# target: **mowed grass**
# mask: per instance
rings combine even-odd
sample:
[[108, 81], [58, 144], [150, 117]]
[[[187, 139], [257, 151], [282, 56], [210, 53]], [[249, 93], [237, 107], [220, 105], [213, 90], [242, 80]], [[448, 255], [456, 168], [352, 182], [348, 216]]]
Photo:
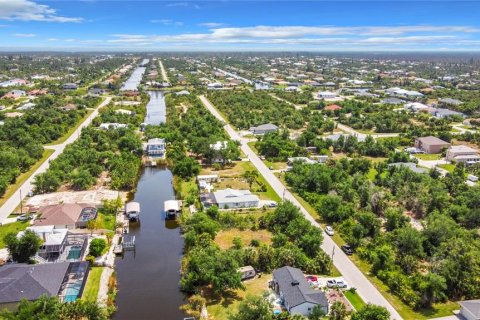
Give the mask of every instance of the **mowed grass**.
[[114, 215], [109, 215], [99, 212], [98, 215], [97, 219], [98, 225], [98, 229], [105, 229], [114, 231], [115, 230], [116, 216]]
[[243, 245], [246, 246], [250, 245], [251, 241], [254, 239], [258, 240], [262, 244], [271, 244], [272, 235], [269, 231], [265, 230], [259, 230], [255, 231], [249, 230], [241, 230], [233, 228], [228, 230], [223, 230], [218, 233], [215, 238], [215, 243], [217, 243], [221, 249], [227, 249], [233, 246], [233, 242], [234, 238], [239, 237], [242, 241]]
[[439, 160], [443, 158], [441, 154], [415, 154], [415, 157], [421, 160], [430, 161], [435, 160]]
[[0, 206], [4, 204], [6, 200], [8, 200], [28, 178], [30, 178], [33, 173], [53, 154], [54, 150], [48, 149], [44, 149], [44, 151], [41, 159], [40, 159], [26, 172], [18, 176], [14, 184], [12, 184], [8, 187], [6, 191], [2, 197], [0, 197]]
[[87, 301], [94, 302], [98, 301], [97, 300], [100, 284], [100, 282], [101, 276], [105, 268], [106, 267], [92, 267], [88, 275], [87, 283], [86, 284], [84, 289], [83, 294], [81, 299]]
[[442, 164], [437, 166], [439, 167], [446, 170], [451, 173], [453, 172], [456, 166], [455, 164]]
[[343, 292], [345, 296], [355, 309], [358, 310], [365, 306], [366, 304], [356, 292], [348, 291], [348, 290]]
[[15, 222], [3, 225], [0, 226], [0, 248], [4, 248], [5, 247], [4, 238], [7, 234], [13, 232], [13, 233], [17, 233], [26, 229], [30, 225], [29, 221], [26, 221], [22, 222], [18, 221], [16, 222]]
[[262, 276], [243, 282], [246, 290], [235, 290], [232, 294], [221, 297], [215, 297], [207, 296], [207, 310], [210, 317], [217, 320], [226, 320], [229, 314], [235, 314], [237, 311], [239, 303], [248, 295], [252, 295], [257, 296], [261, 295], [268, 290], [268, 283], [272, 278], [271, 274], [263, 274]]

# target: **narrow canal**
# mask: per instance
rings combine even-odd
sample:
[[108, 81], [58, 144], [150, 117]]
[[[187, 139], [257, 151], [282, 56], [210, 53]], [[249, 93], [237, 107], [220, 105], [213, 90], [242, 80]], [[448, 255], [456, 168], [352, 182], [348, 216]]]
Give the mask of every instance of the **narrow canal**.
[[130, 228], [130, 234], [136, 236], [136, 250], [126, 252], [123, 258], [117, 258], [116, 267], [118, 282], [117, 306], [118, 310], [112, 318], [117, 320], [136, 319], [144, 320], [153, 319], [165, 319], [172, 320], [183, 319], [183, 314], [178, 307], [183, 304], [183, 294], [179, 291], [180, 269], [183, 247], [183, 241], [179, 227], [174, 220], [166, 220], [163, 208], [164, 201], [174, 199], [174, 192], [172, 182], [172, 174], [167, 168], [145, 168], [142, 172], [134, 198], [141, 206], [141, 214], [140, 223], [131, 223]]

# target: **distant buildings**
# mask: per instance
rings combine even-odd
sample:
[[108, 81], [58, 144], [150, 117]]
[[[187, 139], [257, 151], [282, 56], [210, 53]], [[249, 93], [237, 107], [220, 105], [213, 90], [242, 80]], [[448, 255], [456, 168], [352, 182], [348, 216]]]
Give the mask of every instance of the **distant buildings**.
[[337, 93], [328, 91], [317, 92], [317, 98], [322, 99], [333, 99], [337, 97], [338, 96]]
[[446, 159], [453, 162], [460, 163], [467, 163], [467, 164], [479, 162], [480, 161], [479, 152], [476, 150], [467, 146], [463, 145], [458, 145], [456, 146], [450, 146], [447, 150], [446, 155]]
[[431, 136], [427, 136], [429, 137], [420, 137], [415, 139], [415, 147], [423, 151], [428, 154], [434, 154], [442, 152], [442, 150], [447, 148], [450, 147], [450, 143], [449, 143], [438, 138]]
[[78, 85], [74, 83], [65, 83], [64, 85], [63, 83], [62, 89], [65, 90], [76, 90], [78, 89]]
[[164, 158], [165, 156], [166, 146], [165, 139], [157, 138], [153, 138], [155, 139], [149, 139], [148, 141], [146, 150], [148, 155], [152, 157], [159, 158]]
[[329, 105], [324, 108], [323, 110], [328, 111], [334, 111], [341, 110], [342, 108], [341, 106], [334, 104], [333, 105]]
[[263, 135], [267, 133], [274, 132], [278, 130], [278, 128], [276, 125], [272, 124], [264, 124], [256, 127], [250, 127], [248, 131], [255, 135]]
[[99, 128], [103, 130], [114, 130], [123, 128], [127, 128], [128, 126], [127, 124], [115, 123], [104, 123], [100, 124]]

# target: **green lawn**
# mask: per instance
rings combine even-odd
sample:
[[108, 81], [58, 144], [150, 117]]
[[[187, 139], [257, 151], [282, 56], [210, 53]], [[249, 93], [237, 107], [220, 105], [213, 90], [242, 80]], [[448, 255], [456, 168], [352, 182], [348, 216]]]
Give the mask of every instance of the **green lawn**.
[[81, 299], [84, 300], [92, 302], [96, 302], [97, 300], [99, 289], [101, 276], [105, 268], [106, 267], [92, 267], [89, 273], [88, 277], [87, 282], [84, 289], [83, 294]]
[[115, 229], [116, 216], [114, 215], [109, 215], [99, 212], [98, 215], [97, 219], [98, 223], [98, 229], [105, 229], [114, 231]]
[[0, 248], [4, 248], [5, 247], [4, 238], [8, 233], [12, 232], [17, 233], [26, 229], [30, 225], [28, 221], [24, 222], [16, 222], [3, 225], [0, 226]]
[[428, 161], [431, 160], [439, 160], [443, 157], [442, 156], [441, 154], [416, 154], [415, 157], [419, 159]]
[[4, 204], [6, 200], [10, 198], [12, 194], [16, 192], [19, 187], [45, 162], [51, 155], [54, 151], [55, 150], [48, 149], [44, 149], [44, 151], [41, 159], [40, 159], [26, 172], [17, 177], [16, 181], [15, 183], [10, 185], [7, 189], [3, 196], [0, 197], [0, 206]]
[[343, 292], [345, 296], [353, 306], [356, 310], [358, 310], [365, 306], [366, 304], [356, 292], [348, 291], [348, 290]]
[[446, 170], [451, 173], [453, 172], [456, 166], [455, 164], [442, 164], [437, 166], [439, 167]]

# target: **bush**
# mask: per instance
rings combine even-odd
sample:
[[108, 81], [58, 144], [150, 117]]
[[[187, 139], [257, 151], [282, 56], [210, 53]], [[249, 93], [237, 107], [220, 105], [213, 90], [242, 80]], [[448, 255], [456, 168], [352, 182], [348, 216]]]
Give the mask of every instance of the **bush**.
[[94, 256], [92, 257], [96, 257], [101, 256], [107, 245], [107, 242], [103, 239], [99, 238], [95, 238], [97, 239], [92, 240], [90, 244], [89, 255]]

